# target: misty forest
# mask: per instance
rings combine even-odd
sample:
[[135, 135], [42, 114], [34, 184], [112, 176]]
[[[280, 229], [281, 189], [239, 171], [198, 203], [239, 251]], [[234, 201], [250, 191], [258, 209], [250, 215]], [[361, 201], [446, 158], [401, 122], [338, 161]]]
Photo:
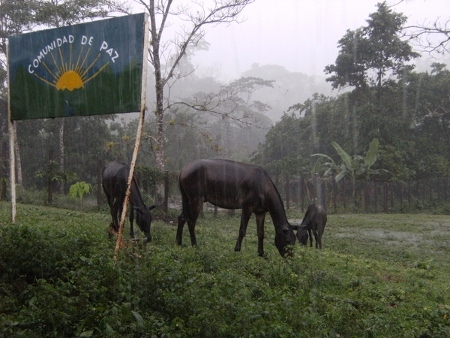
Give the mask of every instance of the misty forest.
[[[194, 3], [168, 11], [173, 1], [135, 0], [149, 15], [150, 22], [147, 85], [147, 105], [135, 174], [146, 203], [166, 206], [154, 210], [154, 245], [126, 247], [122, 262], [111, 263], [112, 241], [106, 242], [106, 230], [111, 218], [101, 184], [103, 167], [110, 161], [131, 162], [136, 140], [140, 112], [126, 114], [19, 120], [8, 131], [7, 36], [44, 28], [54, 28], [131, 12], [127, 1], [70, 1], [4, 0], [0, 2], [1, 29], [0, 50], [2, 57], [0, 72], [0, 197], [2, 221], [10, 221], [10, 130], [14, 131], [15, 172], [21, 227], [0, 225], [0, 304], [0, 336], [121, 336], [140, 337], [227, 336], [283, 337], [406, 336], [443, 337], [450, 333], [450, 307], [444, 280], [450, 276], [448, 263], [439, 263], [448, 252], [449, 224], [445, 217], [450, 210], [450, 102], [449, 31], [446, 25], [407, 26], [407, 17], [385, 2], [378, 3], [361, 28], [347, 31], [337, 43], [338, 57], [323, 69], [323, 77], [292, 72], [281, 65], [255, 63], [239, 77], [226, 82], [212, 75], [198, 73], [192, 59], [197, 52], [208, 53], [208, 31], [218, 24], [239, 24], [241, 11], [255, 0], [213, 0], [216, 11], [195, 11]], [[253, 219], [250, 223], [247, 244], [240, 256], [231, 255], [240, 217], [225, 213], [223, 218], [205, 214], [199, 229], [199, 244], [214, 240], [218, 247], [192, 250], [188, 246], [176, 248], [174, 227], [181, 208], [177, 177], [185, 164], [198, 158], [219, 158], [260, 165], [270, 174], [282, 197], [290, 217], [301, 219], [309, 202], [317, 200], [327, 208], [330, 224], [324, 234], [324, 250], [296, 251], [297, 259], [282, 260], [269, 248], [269, 259], [257, 258]], [[424, 216], [415, 222], [413, 214], [432, 213], [443, 237], [433, 257], [427, 260], [404, 243], [398, 248], [362, 237], [380, 224], [396, 224], [402, 220], [423, 237], [420, 227], [428, 224]], [[191, 32], [184, 27], [176, 40], [163, 30], [166, 16], [177, 16], [194, 27]], [[342, 234], [331, 234], [338, 227], [358, 234], [349, 245]], [[380, 251], [366, 249], [372, 245], [382, 245]], [[241, 309], [231, 299], [242, 299]], [[215, 223], [226, 230], [219, 235]], [[211, 290], [209, 298], [199, 288]], [[419, 294], [433, 284], [427, 295]], [[439, 277], [437, 266], [446, 271]], [[359, 221], [367, 228], [357, 230]]]
[[[445, 64], [434, 60], [422, 71], [415, 70], [414, 61], [422, 55], [413, 48], [421, 34], [404, 32], [406, 17], [381, 4], [367, 20], [367, 25], [346, 33], [337, 43], [339, 51], [335, 64], [326, 66], [323, 78], [292, 72], [279, 65], [254, 65], [238, 79], [226, 83], [209, 76], [198, 77], [190, 60], [193, 53], [204, 44], [201, 39], [193, 46], [188, 44], [185, 53], [176, 65], [161, 65], [163, 72], [175, 72], [169, 77], [158, 82], [164, 82], [161, 113], [155, 107], [155, 79], [149, 71], [147, 90], [148, 105], [138, 162], [137, 175], [154, 184], [160, 182], [166, 170], [176, 176], [183, 165], [196, 158], [224, 158], [261, 165], [284, 182], [287, 174], [294, 181], [307, 181], [317, 177], [332, 180], [340, 174], [346, 179], [354, 175], [355, 181], [394, 182], [416, 182], [427, 179], [447, 180], [450, 154], [448, 131], [448, 94], [450, 83], [450, 73]], [[136, 137], [137, 114], [17, 121], [15, 127], [17, 138], [17, 182], [24, 191], [50, 191], [56, 194], [67, 194], [70, 186], [79, 181], [86, 182], [98, 191], [100, 171], [106, 162], [114, 160], [130, 163]], [[1, 199], [7, 200], [8, 166], [7, 100], [5, 88], [1, 118], [2, 138], [2, 176]], [[377, 159], [370, 169], [356, 159], [364, 157], [373, 138], [378, 140]], [[353, 164], [345, 163], [333, 146], [333, 142], [354, 160]], [[442, 31], [442, 39], [437, 41], [435, 48], [445, 47], [446, 34]], [[52, 203], [53, 195], [40, 202]], [[48, 26], [57, 18], [48, 17]], [[98, 203], [103, 198], [99, 190]]]

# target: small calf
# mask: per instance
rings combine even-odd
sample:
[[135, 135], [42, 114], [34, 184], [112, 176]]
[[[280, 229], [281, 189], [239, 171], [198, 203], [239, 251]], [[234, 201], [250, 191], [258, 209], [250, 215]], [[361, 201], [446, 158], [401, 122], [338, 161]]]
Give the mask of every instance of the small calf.
[[327, 215], [325, 210], [323, 206], [319, 204], [315, 203], [309, 205], [304, 218], [300, 226], [294, 226], [294, 229], [298, 231], [296, 235], [299, 241], [302, 245], [306, 245], [308, 238], [308, 234], [309, 232], [310, 246], [312, 247], [312, 232], [316, 241], [316, 248], [322, 249], [322, 237], [325, 227], [327, 220]]

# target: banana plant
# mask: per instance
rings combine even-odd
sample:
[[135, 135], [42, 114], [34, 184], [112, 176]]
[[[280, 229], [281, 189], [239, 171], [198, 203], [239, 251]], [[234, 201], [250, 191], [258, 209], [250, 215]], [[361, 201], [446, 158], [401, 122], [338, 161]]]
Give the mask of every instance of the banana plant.
[[325, 154], [314, 154], [310, 156], [319, 156], [320, 158], [316, 163], [313, 170], [317, 172], [322, 168], [325, 168], [324, 176], [328, 176], [336, 172], [335, 181], [338, 182], [345, 177], [349, 177], [352, 183], [352, 194], [354, 201], [356, 196], [356, 179], [364, 174], [366, 180], [368, 181], [371, 175], [379, 174], [380, 170], [375, 170], [371, 168], [375, 163], [378, 156], [379, 140], [375, 137], [371, 142], [367, 153], [365, 157], [358, 155], [351, 156], [337, 143], [333, 141], [332, 145], [341, 158], [342, 163], [338, 165], [331, 157]]

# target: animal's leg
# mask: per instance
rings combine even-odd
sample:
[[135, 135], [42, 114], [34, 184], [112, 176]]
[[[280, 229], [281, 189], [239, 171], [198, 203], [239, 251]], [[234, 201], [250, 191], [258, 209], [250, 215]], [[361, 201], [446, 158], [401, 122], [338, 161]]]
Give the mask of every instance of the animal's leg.
[[189, 201], [190, 206], [187, 218], [187, 222], [190, 235], [191, 243], [192, 247], [197, 245], [195, 231], [196, 222], [200, 213], [202, 209], [203, 201], [204, 201], [202, 197], [200, 197], [200, 198], [192, 200]]
[[130, 226], [130, 238], [134, 238], [134, 230], [133, 225], [135, 209], [134, 211], [133, 206], [130, 202], [129, 218]]
[[237, 240], [235, 247], [235, 251], [240, 251], [241, 249], [241, 245], [242, 241], [246, 234], [246, 230], [247, 228], [248, 222], [252, 213], [252, 211], [245, 208], [242, 209], [241, 219], [238, 237]]
[[108, 206], [110, 207], [110, 213], [112, 208], [113, 207], [114, 201], [113, 197], [111, 196], [113, 195], [106, 194]]
[[177, 234], [176, 238], [177, 244], [181, 245], [182, 241], [182, 236], [183, 228], [185, 223], [187, 221], [190, 234], [191, 241], [191, 245], [193, 246], [197, 245], [195, 233], [195, 227], [197, 219], [201, 210], [202, 200], [187, 201], [183, 199], [183, 210], [182, 214], [178, 217], [178, 225]]
[[265, 217], [265, 213], [261, 213], [263, 214], [256, 214], [257, 229], [258, 245], [258, 255], [264, 257], [265, 255], [263, 247], [264, 235], [264, 229]]
[[111, 225], [114, 230], [117, 231], [117, 218], [115, 217], [116, 213], [115, 209], [114, 198], [112, 195], [106, 193], [107, 198], [107, 202], [109, 206], [110, 210], [110, 216], [111, 214], [112, 221]]
[[120, 226], [120, 222], [122, 218], [122, 214], [123, 208], [122, 209], [123, 203], [121, 202], [117, 202], [117, 210], [116, 215], [117, 227], [117, 231], [119, 231]]
[[190, 234], [191, 244], [192, 246], [196, 246], [197, 245], [195, 232], [196, 218], [193, 222], [193, 220], [189, 220], [187, 221], [188, 225], [189, 232]]
[[117, 200], [116, 199], [113, 205], [112, 215], [113, 221], [113, 222], [114, 229], [117, 233], [119, 229], [119, 218], [118, 218], [120, 214], [120, 208], [119, 204]]
[[312, 241], [313, 241], [312, 237], [311, 228], [308, 228], [309, 239], [310, 243], [310, 247], [312, 247]]
[[116, 204], [117, 211], [116, 212], [117, 231], [119, 231], [120, 223], [122, 217], [123, 209], [123, 200], [117, 199], [115, 204]]
[[316, 243], [316, 248], [318, 248], [322, 249], [321, 239], [319, 234], [318, 234], [317, 230], [313, 230], [314, 236]]
[[184, 212], [182, 212], [182, 213], [178, 218], [178, 225], [176, 237], [176, 243], [179, 245], [183, 244], [182, 243], [182, 238], [183, 228], [186, 221], [184, 214]]

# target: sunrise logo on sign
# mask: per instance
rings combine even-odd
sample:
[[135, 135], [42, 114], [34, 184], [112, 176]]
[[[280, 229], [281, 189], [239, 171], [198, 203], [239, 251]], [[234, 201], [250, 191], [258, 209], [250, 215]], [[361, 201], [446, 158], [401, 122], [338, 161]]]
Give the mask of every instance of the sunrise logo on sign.
[[144, 65], [146, 46], [148, 42], [147, 16], [142, 13], [110, 19], [23, 34], [9, 37], [9, 52], [8, 56], [11, 110], [11, 119], [51, 118], [55, 117], [78, 116], [123, 113], [140, 111], [142, 91]]
[[[108, 47], [107, 41], [102, 41], [97, 49], [99, 52], [93, 60], [89, 62], [89, 55], [93, 52], [94, 38], [83, 35], [78, 39], [72, 35], [68, 35], [54, 40], [43, 48], [38, 55], [28, 67], [29, 72], [44, 82], [54, 87], [59, 90], [64, 90], [66, 89], [70, 91], [84, 87], [84, 85], [96, 76], [111, 62], [115, 62], [119, 55], [117, 51]], [[50, 74], [51, 81], [41, 76], [36, 72], [39, 67], [43, 67], [48, 76]], [[101, 59], [102, 53], [106, 53], [110, 56], [110, 60]], [[73, 48], [74, 43], [79, 43], [81, 48]], [[98, 69], [92, 74], [88, 76], [90, 69]]]

